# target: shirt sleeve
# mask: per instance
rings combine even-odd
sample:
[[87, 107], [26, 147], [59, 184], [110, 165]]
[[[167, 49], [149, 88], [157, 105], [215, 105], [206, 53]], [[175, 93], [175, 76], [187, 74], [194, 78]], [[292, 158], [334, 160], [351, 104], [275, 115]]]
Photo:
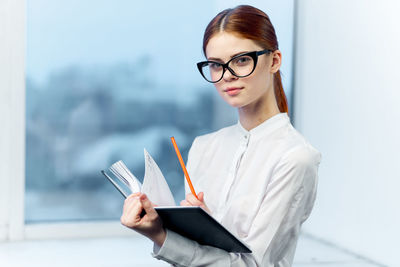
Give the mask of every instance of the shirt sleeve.
[[209, 246], [200, 245], [196, 242], [167, 229], [167, 236], [162, 247], [154, 246], [152, 255], [156, 258], [167, 262], [175, 266], [183, 267], [184, 266], [257, 266], [251, 254], [243, 253], [229, 253], [221, 249]]
[[253, 222], [248, 235], [243, 241], [250, 247], [253, 253], [230, 253], [217, 248], [201, 245], [174, 232], [167, 230], [167, 237], [162, 247], [154, 247], [153, 256], [177, 266], [291, 266], [292, 259], [284, 258], [289, 250], [294, 250], [296, 245], [301, 225], [308, 216], [314, 203], [317, 180], [317, 173], [320, 157], [319, 153], [309, 147], [302, 147], [298, 149], [294, 149], [282, 158], [275, 168], [260, 208]]

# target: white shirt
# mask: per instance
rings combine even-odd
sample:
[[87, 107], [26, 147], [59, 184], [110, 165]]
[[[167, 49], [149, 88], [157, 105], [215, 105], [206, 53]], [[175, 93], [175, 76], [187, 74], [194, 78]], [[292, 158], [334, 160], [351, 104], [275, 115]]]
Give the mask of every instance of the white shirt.
[[[204, 246], [168, 230], [166, 240], [161, 248], [155, 247], [153, 256], [179, 266], [291, 266], [301, 225], [308, 217], [312, 209], [316, 193], [318, 168], [321, 155], [292, 126], [286, 113], [280, 113], [267, 120], [250, 131], [245, 130], [240, 123], [203, 136], [197, 137], [193, 143], [189, 153], [187, 168], [196, 192], [204, 192], [205, 202], [211, 211], [211, 215], [231, 232], [248, 245], [253, 253], [230, 253], [214, 247]], [[185, 191], [190, 192], [187, 186]]]

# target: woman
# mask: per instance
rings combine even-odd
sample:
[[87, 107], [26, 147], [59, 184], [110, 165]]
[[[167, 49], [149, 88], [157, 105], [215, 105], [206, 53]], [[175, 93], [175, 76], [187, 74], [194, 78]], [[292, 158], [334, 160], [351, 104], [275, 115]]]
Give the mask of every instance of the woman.
[[[239, 6], [221, 12], [210, 22], [204, 34], [203, 49], [207, 61], [198, 63], [198, 67], [203, 77], [214, 84], [218, 92], [227, 103], [238, 109], [239, 120], [237, 124], [203, 136], [197, 137], [191, 147], [188, 159], [188, 169], [195, 188], [202, 192], [196, 197], [189, 193], [180, 205], [189, 206], [201, 206], [251, 248], [252, 253], [229, 253], [220, 249], [199, 244], [162, 227], [162, 223], [149, 199], [144, 194], [133, 194], [126, 200], [121, 221], [124, 225], [150, 238], [155, 243], [153, 256], [179, 266], [291, 266], [301, 225], [310, 214], [316, 194], [317, 176], [320, 155], [291, 125], [287, 114], [288, 108], [280, 77], [281, 55], [274, 29], [267, 15], [261, 11], [251, 6]], [[142, 218], [139, 216], [143, 208], [148, 214]]]

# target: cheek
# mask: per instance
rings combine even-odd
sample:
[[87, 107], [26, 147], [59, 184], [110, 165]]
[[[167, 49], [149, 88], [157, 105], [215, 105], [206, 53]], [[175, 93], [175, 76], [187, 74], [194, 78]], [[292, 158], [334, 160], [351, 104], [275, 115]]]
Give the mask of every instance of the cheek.
[[220, 90], [222, 90], [222, 86], [221, 82], [217, 82], [219, 83], [214, 84], [215, 89], [217, 90], [220, 95], [222, 95], [222, 91]]
[[258, 63], [257, 66], [254, 72], [254, 75], [258, 81], [258, 82], [263, 83], [269, 83], [270, 80], [273, 75], [271, 72], [270, 66], [270, 62], [268, 60], [264, 60]]
[[260, 69], [254, 76], [253, 85], [257, 87], [257, 90], [264, 91], [265, 91], [272, 87], [273, 79], [273, 74], [270, 73], [264, 69], [265, 70]]
[[268, 74], [264, 73], [253, 73], [257, 75], [255, 75], [251, 77], [248, 77], [245, 82], [249, 87], [250, 90], [257, 95], [260, 93], [264, 93], [267, 89], [268, 91], [270, 81], [269, 80]]
[[264, 75], [260, 75], [258, 81], [257, 80], [258, 85], [262, 88], [267, 89], [269, 88], [271, 84], [271, 80], [268, 74], [262, 74]]

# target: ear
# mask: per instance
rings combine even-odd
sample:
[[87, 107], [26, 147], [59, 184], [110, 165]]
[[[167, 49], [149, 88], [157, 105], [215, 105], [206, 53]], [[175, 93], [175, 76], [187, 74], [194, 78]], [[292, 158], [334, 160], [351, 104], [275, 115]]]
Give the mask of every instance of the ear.
[[281, 50], [274, 50], [271, 55], [272, 59], [271, 66], [271, 73], [275, 73], [280, 69], [282, 60], [282, 55], [280, 51]]

